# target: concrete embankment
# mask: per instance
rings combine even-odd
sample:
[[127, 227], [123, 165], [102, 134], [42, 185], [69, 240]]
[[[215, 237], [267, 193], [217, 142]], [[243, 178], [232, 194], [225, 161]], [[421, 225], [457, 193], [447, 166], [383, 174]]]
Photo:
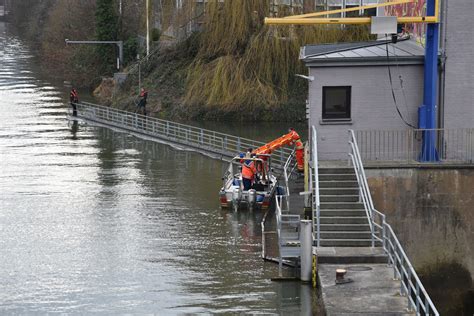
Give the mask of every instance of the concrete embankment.
[[474, 285], [472, 281], [474, 277], [474, 168], [460, 166], [452, 167], [435, 166], [431, 167], [387, 168], [367, 168], [366, 172], [376, 208], [387, 215], [387, 220], [392, 226], [436, 305], [442, 315], [472, 315], [474, 311]]

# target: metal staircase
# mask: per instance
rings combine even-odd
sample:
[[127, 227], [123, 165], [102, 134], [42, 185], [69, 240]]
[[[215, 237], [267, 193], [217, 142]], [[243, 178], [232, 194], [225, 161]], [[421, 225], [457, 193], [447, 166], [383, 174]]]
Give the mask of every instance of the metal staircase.
[[362, 202], [361, 204], [359, 193], [360, 189], [355, 172], [353, 168], [319, 168], [319, 175], [320, 197], [320, 247], [368, 247], [372, 246], [372, 233], [366, 211]]

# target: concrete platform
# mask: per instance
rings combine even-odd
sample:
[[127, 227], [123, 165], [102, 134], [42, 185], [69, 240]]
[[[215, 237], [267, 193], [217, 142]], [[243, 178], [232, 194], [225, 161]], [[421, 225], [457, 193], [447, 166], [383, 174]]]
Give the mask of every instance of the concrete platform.
[[321, 264], [348, 264], [371, 263], [387, 263], [388, 259], [382, 247], [313, 247], [313, 253], [316, 252], [318, 256], [318, 262]]
[[[385, 264], [340, 264], [336, 265], [328, 264], [320, 264], [318, 270], [319, 282], [321, 286], [321, 292], [327, 316], [364, 315], [374, 316], [389, 315], [414, 315], [407, 311], [408, 302], [406, 298], [399, 296], [400, 282], [393, 279], [393, 270]], [[353, 279], [352, 283], [335, 285], [336, 272], [337, 267], [347, 269], [347, 273], [344, 279]], [[365, 271], [355, 271], [351, 269], [367, 270]]]

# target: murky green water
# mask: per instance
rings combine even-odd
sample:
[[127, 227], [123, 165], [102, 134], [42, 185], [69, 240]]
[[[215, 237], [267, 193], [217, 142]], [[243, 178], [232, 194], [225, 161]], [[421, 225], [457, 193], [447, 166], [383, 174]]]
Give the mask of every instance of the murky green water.
[[54, 312], [77, 313], [154, 313], [158, 314], [207, 313], [253, 313], [310, 314], [313, 294], [309, 287], [296, 283], [274, 283], [269, 279], [277, 274], [277, 266], [260, 259], [260, 213], [234, 214], [220, 210], [217, 197], [223, 164], [197, 154], [176, 151], [166, 146], [141, 140], [105, 129], [69, 122], [66, 117], [66, 89], [50, 84], [35, 73], [31, 54], [26, 46], [0, 22], [0, 313], [37, 313]]

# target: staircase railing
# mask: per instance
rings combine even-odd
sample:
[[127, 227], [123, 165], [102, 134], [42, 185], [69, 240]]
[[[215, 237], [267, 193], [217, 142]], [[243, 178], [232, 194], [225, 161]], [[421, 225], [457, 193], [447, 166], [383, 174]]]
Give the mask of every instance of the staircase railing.
[[415, 311], [417, 315], [440, 315], [421, 282], [401, 245], [392, 228], [386, 221], [385, 215], [374, 208], [373, 202], [359, 151], [356, 138], [353, 130], [349, 130], [350, 158], [355, 170], [360, 189], [360, 195], [368, 216], [372, 234], [372, 246], [374, 246], [375, 240], [382, 242], [383, 248], [388, 257], [389, 263], [393, 268], [394, 278], [400, 280], [400, 295], [406, 295], [408, 301], [408, 309]]
[[381, 235], [379, 231], [380, 227], [374, 225], [374, 210], [375, 210], [366, 177], [359, 151], [356, 139], [353, 130], [349, 130], [349, 141], [350, 147], [349, 156], [353, 166], [355, 170], [356, 177], [359, 184], [359, 199], [362, 200], [367, 217], [369, 219], [369, 223], [371, 232], [371, 244], [373, 248], [375, 245], [375, 239], [380, 240], [378, 241], [383, 242], [382, 238], [378, 237], [378, 235]]
[[283, 168], [283, 175], [285, 183], [286, 206], [286, 207], [289, 212], [290, 208], [289, 202], [290, 200], [289, 181], [296, 166], [296, 164], [294, 164], [294, 159], [293, 159], [295, 155], [296, 149], [294, 149], [289, 156]]
[[313, 222], [313, 238], [316, 242], [317, 247], [320, 247], [320, 203], [319, 180], [319, 171], [318, 152], [317, 133], [316, 129], [313, 125], [311, 128], [311, 158], [309, 172], [310, 182], [311, 186], [310, 191], [312, 191], [312, 208], [313, 214], [312, 218]]
[[[175, 122], [142, 115], [140, 114], [85, 102], [76, 104], [78, 116], [80, 118], [138, 134], [147, 136], [190, 147], [197, 151], [209, 153], [230, 159], [240, 152], [244, 152], [249, 148], [257, 148], [265, 144], [262, 142], [218, 132]], [[278, 169], [282, 170], [293, 150], [287, 147], [283, 147], [272, 153], [272, 166]]]
[[279, 275], [282, 275], [283, 258], [296, 258], [300, 257], [301, 253], [299, 234], [298, 230], [301, 218], [300, 215], [290, 214], [288, 209], [284, 209], [283, 204], [284, 206], [283, 200], [288, 198], [288, 196], [282, 195], [275, 195], [276, 207], [277, 230], [279, 253]]

